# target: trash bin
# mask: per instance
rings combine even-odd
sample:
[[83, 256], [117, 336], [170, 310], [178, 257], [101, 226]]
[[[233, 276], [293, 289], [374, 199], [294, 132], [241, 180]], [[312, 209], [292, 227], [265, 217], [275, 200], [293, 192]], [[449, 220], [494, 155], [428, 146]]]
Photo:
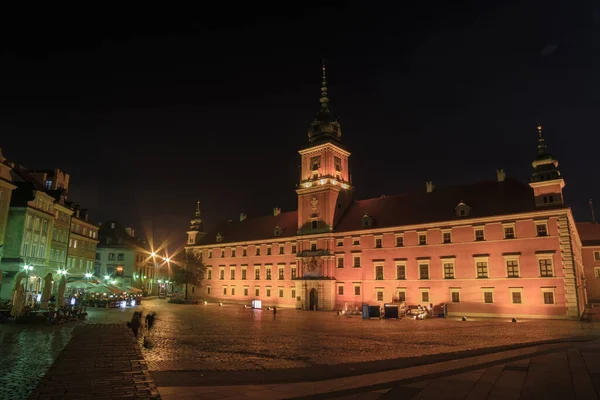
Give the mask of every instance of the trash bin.
[[398, 319], [399, 317], [399, 306], [396, 304], [385, 304], [384, 307], [384, 318], [387, 319]]

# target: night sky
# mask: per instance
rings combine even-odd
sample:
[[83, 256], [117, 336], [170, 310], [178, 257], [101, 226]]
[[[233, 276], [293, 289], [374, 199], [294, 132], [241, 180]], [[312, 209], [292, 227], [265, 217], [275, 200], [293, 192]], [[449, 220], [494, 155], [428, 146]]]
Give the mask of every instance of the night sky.
[[472, 4], [414, 2], [410, 7], [394, 9], [367, 1], [308, 8], [305, 1], [290, 9], [253, 5], [240, 8], [231, 2], [209, 8], [162, 10], [55, 10], [45, 15], [15, 14], [2, 23], [0, 131], [0, 146], [8, 160], [36, 169], [60, 168], [71, 174], [70, 199], [89, 209], [94, 222], [114, 219], [138, 228], [151, 224], [159, 237], [183, 238], [199, 197], [207, 228], [245, 212], [250, 216], [272, 213], [272, 207], [295, 210], [300, 146], [307, 144], [307, 130], [319, 108], [321, 57], [327, 59], [331, 108], [342, 125], [342, 140], [350, 149], [355, 199], [425, 190], [425, 181], [433, 179], [438, 187], [495, 179], [495, 169], [504, 168], [508, 175], [527, 182], [536, 152], [536, 124], [541, 121], [550, 152], [557, 156], [566, 185], [565, 198], [579, 220], [590, 220], [589, 197], [600, 203], [600, 170], [597, 156], [600, 145], [597, 116], [600, 105], [600, 4], [590, 1], [539, 1], [512, 3], [485, 1]]

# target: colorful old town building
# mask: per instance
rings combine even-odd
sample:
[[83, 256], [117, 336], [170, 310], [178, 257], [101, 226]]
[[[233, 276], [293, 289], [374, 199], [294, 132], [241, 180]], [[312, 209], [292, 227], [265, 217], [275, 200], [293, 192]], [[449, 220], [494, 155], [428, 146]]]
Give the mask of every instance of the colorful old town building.
[[600, 306], [600, 224], [593, 222], [577, 222], [577, 229], [581, 238], [582, 246], [582, 258], [584, 266], [584, 285], [586, 289], [587, 301], [589, 305], [597, 310]]
[[252, 299], [261, 299], [263, 304], [309, 310], [356, 310], [363, 304], [445, 305], [449, 315], [551, 318], [579, 318], [586, 305], [581, 245], [570, 208], [563, 203], [564, 180], [559, 171], [557, 159], [549, 153], [543, 138], [542, 127], [538, 125], [538, 152], [532, 163], [532, 178], [528, 185], [506, 176], [503, 170], [497, 170], [493, 180], [456, 187], [438, 188], [428, 181], [422, 192], [360, 200], [353, 200], [353, 186], [349, 172], [350, 152], [343, 143], [341, 127], [330, 111], [324, 69], [319, 109], [308, 133], [308, 144], [299, 151], [301, 159], [301, 179], [296, 184], [298, 210], [286, 212], [276, 208], [272, 215], [250, 218], [242, 214], [238, 221], [227, 221], [205, 234], [198, 208], [189, 230], [187, 251], [201, 257], [206, 267], [203, 296], [213, 300], [249, 304]]

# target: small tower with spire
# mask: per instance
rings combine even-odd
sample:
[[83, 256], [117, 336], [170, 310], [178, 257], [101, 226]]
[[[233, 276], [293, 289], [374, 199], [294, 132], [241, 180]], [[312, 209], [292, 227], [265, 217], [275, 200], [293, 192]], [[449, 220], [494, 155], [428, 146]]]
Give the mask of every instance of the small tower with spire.
[[564, 188], [565, 183], [558, 169], [558, 160], [552, 155], [548, 151], [543, 135], [543, 127], [539, 123], [537, 127], [538, 143], [538, 155], [532, 163], [533, 169], [532, 178], [530, 184], [534, 191], [536, 206], [541, 207], [560, 206], [564, 205], [562, 189]]
[[320, 108], [314, 120], [310, 126], [308, 134], [308, 145], [299, 151], [301, 158], [301, 172], [300, 181], [297, 187], [298, 201], [298, 234], [311, 234], [332, 231], [335, 225], [351, 201], [352, 186], [349, 171], [349, 153], [341, 141], [341, 131], [340, 124], [331, 112], [327, 83], [326, 68], [323, 64], [321, 75]]
[[187, 231], [188, 236], [188, 240], [187, 244], [192, 245], [196, 244], [203, 238], [206, 233], [204, 231], [204, 225], [201, 214], [200, 207], [200, 202], [198, 199], [197, 203], [197, 207], [195, 212], [194, 217], [190, 222], [190, 227], [188, 233]]

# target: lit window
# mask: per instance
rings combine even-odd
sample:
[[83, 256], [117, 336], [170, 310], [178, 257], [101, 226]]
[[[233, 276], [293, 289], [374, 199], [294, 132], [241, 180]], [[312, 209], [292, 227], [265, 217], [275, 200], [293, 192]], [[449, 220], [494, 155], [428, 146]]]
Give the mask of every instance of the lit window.
[[552, 265], [552, 261], [549, 259], [540, 259], [539, 262], [540, 272], [540, 276], [543, 277], [551, 277], [553, 276]]
[[419, 245], [426, 245], [427, 243], [427, 238], [426, 234], [419, 234], [418, 237], [418, 241]]
[[454, 279], [454, 264], [452, 263], [445, 263], [443, 264], [444, 274], [444, 278], [447, 279]]
[[515, 237], [514, 227], [504, 227], [504, 233], [505, 239], [514, 239]]
[[519, 276], [519, 268], [518, 261], [516, 260], [508, 260], [506, 261], [507, 269], [507, 277], [512, 278], [518, 278]]
[[479, 261], [481, 262], [476, 262], [477, 272], [477, 278], [488, 278], [488, 267], [487, 262], [483, 261]]

